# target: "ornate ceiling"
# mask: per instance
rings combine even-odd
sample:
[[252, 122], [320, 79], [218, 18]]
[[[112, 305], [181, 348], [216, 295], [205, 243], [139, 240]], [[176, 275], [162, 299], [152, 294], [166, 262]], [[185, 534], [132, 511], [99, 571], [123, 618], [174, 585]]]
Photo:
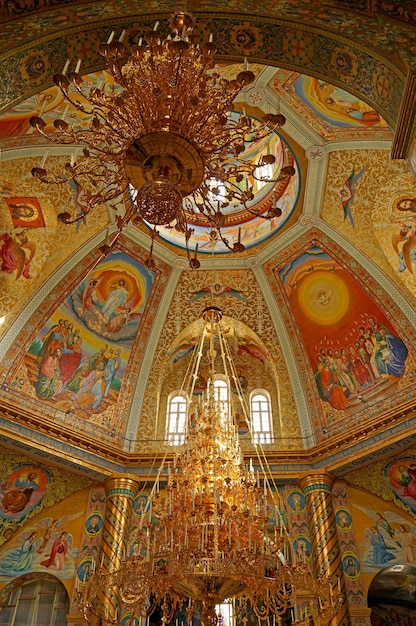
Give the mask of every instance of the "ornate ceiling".
[[[124, 208], [101, 207], [73, 226], [59, 223], [56, 215], [68, 208], [85, 211], [84, 191], [78, 183], [48, 186], [31, 177], [31, 169], [47, 162], [48, 169], [58, 173], [72, 152], [65, 147], [50, 145], [31, 128], [29, 118], [40, 113], [50, 123], [65, 112], [64, 102], [51, 80], [67, 61], [82, 59], [82, 75], [93, 84], [102, 80], [104, 66], [97, 47], [113, 30], [125, 32], [130, 45], [157, 20], [164, 21], [178, 5], [169, 1], [66, 2], [9, 0], [0, 11], [3, 35], [0, 44], [0, 265], [0, 315], [5, 317], [0, 329], [0, 438], [4, 444], [96, 477], [116, 471], [147, 472], [150, 460], [164, 454], [165, 408], [169, 393], [178, 389], [194, 349], [201, 310], [212, 303], [222, 308], [235, 364], [247, 382], [247, 395], [256, 388], [269, 391], [273, 412], [274, 443], [266, 447], [274, 471], [287, 480], [311, 467], [326, 467], [338, 475], [413, 442], [415, 434], [415, 227], [414, 137], [416, 30], [413, 3], [294, 1], [268, 4], [238, 0], [186, 4], [196, 17], [201, 41], [213, 33], [220, 69], [228, 78], [237, 74], [246, 56], [257, 80], [240, 95], [235, 110], [246, 109], [254, 117], [279, 109], [288, 119], [273, 149], [295, 164], [296, 176], [278, 193], [282, 216], [273, 222], [255, 219], [243, 223], [242, 232], [246, 252], [238, 256], [211, 245], [207, 229], [198, 229], [201, 269], [190, 270], [181, 239], [166, 229], [155, 245], [156, 270], [144, 267], [151, 241], [145, 227], [127, 226], [112, 252], [104, 258], [99, 249], [115, 231], [114, 216]], [[47, 370], [51, 345], [62, 349], [50, 375]], [[252, 450], [248, 435], [239, 423], [245, 452]], [[258, 203], [272, 190], [257, 189]], [[73, 115], [70, 122], [81, 127], [85, 120]]]

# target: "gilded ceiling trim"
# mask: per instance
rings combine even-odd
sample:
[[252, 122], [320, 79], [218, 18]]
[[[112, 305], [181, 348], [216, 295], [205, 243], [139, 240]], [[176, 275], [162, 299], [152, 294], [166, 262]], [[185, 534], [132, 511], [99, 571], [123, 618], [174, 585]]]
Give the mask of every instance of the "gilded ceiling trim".
[[268, 308], [280, 342], [283, 356], [289, 375], [292, 386], [294, 396], [303, 440], [303, 444], [306, 448], [310, 448], [317, 444], [313, 431], [307, 400], [299, 373], [296, 359], [293, 350], [281, 312], [272, 293], [270, 286], [262, 267], [253, 267], [252, 270], [259, 285]]
[[[218, 48], [217, 58], [227, 61], [236, 61], [245, 56], [251, 61], [283, 67], [327, 80], [353, 93], [374, 107], [394, 127], [398, 119], [401, 96], [404, 90], [404, 67], [400, 62], [400, 57], [394, 58], [394, 50], [387, 53], [372, 50], [364, 44], [357, 43], [358, 37], [350, 38], [347, 33], [334, 35], [334, 29], [327, 33], [323, 28], [276, 18], [250, 15], [250, 23], [239, 17], [225, 13], [204, 13], [196, 10], [195, 15], [200, 21], [199, 30], [204, 38], [212, 31]], [[166, 13], [157, 12], [150, 16], [131, 15], [128, 21], [123, 17], [95, 21], [94, 27], [86, 30], [85, 21], [67, 29], [60, 29], [58, 38], [54, 32], [37, 38], [35, 42], [25, 35], [20, 45], [16, 46], [18, 33], [14, 34], [13, 43], [9, 42], [9, 49], [0, 56], [2, 63], [0, 73], [2, 87], [0, 94], [1, 111], [5, 111], [14, 104], [50, 86], [53, 74], [61, 70], [68, 56], [75, 62], [78, 57], [78, 41], [88, 42], [91, 52], [84, 57], [83, 72], [96, 71], [103, 68], [104, 64], [98, 54], [98, 43], [107, 39], [112, 29], [116, 27], [127, 30], [126, 38], [134, 41], [141, 25], [151, 27], [156, 19], [163, 19]], [[23, 22], [20, 34], [24, 33]], [[362, 41], [367, 40], [362, 32]], [[7, 29], [3, 36], [7, 40]], [[133, 21], [134, 34], [131, 27]]]
[[[159, 305], [157, 314], [154, 318], [151, 334], [148, 341], [145, 356], [142, 362], [136, 386], [131, 405], [128, 424], [126, 430], [126, 440], [124, 445], [124, 449], [133, 451], [136, 445], [135, 441], [138, 437], [138, 430], [140, 426], [140, 417], [146, 390], [147, 383], [154, 359], [155, 354], [166, 317], [181, 274], [181, 269], [177, 267], [172, 270]], [[155, 407], [155, 415], [159, 415], [158, 407]]]

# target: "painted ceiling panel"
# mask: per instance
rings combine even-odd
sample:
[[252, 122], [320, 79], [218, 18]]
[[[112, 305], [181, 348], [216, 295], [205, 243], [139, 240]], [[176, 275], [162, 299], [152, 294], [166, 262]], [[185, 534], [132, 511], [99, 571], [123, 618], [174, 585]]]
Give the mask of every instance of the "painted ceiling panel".
[[[150, 242], [144, 229], [126, 228], [112, 253], [105, 258], [99, 248], [111, 236], [110, 219], [124, 209], [120, 206], [98, 207], [76, 225], [59, 224], [56, 215], [70, 207], [81, 216], [85, 210], [84, 188], [78, 183], [46, 186], [30, 176], [31, 169], [45, 163], [56, 174], [71, 157], [71, 150], [51, 147], [29, 125], [30, 116], [43, 113], [50, 125], [59, 115], [80, 126], [86, 122], [72, 113], [51, 83], [53, 72], [60, 71], [68, 57], [73, 64], [79, 57], [89, 84], [101, 84], [103, 62], [98, 53], [99, 42], [107, 39], [115, 24], [131, 44], [162, 15], [159, 2], [116, 1], [49, 3], [46, 11], [8, 15], [2, 27], [0, 149], [0, 316], [6, 318], [0, 329], [1, 376], [3, 400], [39, 417], [39, 421], [112, 447], [148, 455], [164, 449], [166, 404], [169, 393], [178, 386], [188, 363], [196, 322], [207, 303], [222, 307], [237, 365], [247, 384], [246, 399], [253, 389], [264, 388], [270, 393], [273, 405], [274, 453], [304, 450], [345, 438], [351, 429], [365, 429], [368, 421], [413, 402], [415, 370], [415, 181], [407, 162], [389, 159], [394, 128], [403, 126], [399, 115], [407, 69], [414, 64], [415, 38], [410, 5], [405, 4], [399, 16], [385, 6], [383, 18], [373, 19], [373, 3], [354, 3], [354, 14], [341, 3], [283, 2], [268, 4], [237, 0], [225, 3], [188, 3], [196, 14], [201, 41], [213, 32], [223, 73], [230, 77], [246, 56], [258, 82], [237, 103], [238, 110], [246, 106], [254, 116], [260, 111], [283, 111], [288, 121], [281, 134], [299, 165], [293, 197], [299, 192], [298, 204], [282, 229], [278, 224], [267, 240], [247, 227], [252, 246], [240, 257], [209, 252], [198, 271], [188, 271], [184, 253], [171, 244], [155, 245], [156, 272], [144, 268]], [[408, 82], [408, 107], [412, 107], [412, 85]], [[349, 362], [335, 354], [345, 348]], [[246, 451], [251, 445], [247, 434], [242, 437]], [[167, 15], [173, 3], [163, 5]]]

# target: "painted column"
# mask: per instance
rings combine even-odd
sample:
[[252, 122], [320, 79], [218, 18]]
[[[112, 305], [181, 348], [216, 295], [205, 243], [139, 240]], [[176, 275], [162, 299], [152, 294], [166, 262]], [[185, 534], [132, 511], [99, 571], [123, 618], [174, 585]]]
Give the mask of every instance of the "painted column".
[[344, 580], [332, 498], [332, 487], [334, 480], [332, 476], [324, 471], [311, 473], [299, 479], [299, 484], [305, 495], [308, 513], [315, 575], [319, 576], [324, 574], [328, 575], [334, 586], [334, 597], [342, 596], [344, 600], [340, 609], [331, 622], [331, 626], [350, 626], [345, 585]]
[[[103, 530], [100, 549], [100, 559], [101, 568], [110, 572], [117, 570], [120, 566], [126, 550], [129, 533], [133, 502], [139, 490], [139, 485], [136, 479], [128, 476], [110, 477], [105, 483], [106, 497], [106, 505]], [[106, 612], [110, 618], [114, 618], [117, 613], [118, 598], [108, 590], [106, 597], [100, 598]]]

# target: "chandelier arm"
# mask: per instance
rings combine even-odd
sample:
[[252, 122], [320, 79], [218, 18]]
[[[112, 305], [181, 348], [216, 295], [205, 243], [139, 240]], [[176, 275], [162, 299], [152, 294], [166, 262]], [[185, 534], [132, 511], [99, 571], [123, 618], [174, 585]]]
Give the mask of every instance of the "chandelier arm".
[[80, 89], [78, 84], [74, 81], [69, 82], [68, 78], [67, 80], [66, 86], [64, 86], [64, 83], [55, 81], [55, 75], [54, 80], [55, 85], [59, 88], [65, 100], [70, 103], [73, 107], [79, 111], [88, 115], [92, 112], [87, 110], [81, 103], [76, 100], [73, 100], [69, 92], [70, 87], [74, 86], [78, 93], [83, 96], [83, 97], [92, 109], [92, 106], [89, 101]]

